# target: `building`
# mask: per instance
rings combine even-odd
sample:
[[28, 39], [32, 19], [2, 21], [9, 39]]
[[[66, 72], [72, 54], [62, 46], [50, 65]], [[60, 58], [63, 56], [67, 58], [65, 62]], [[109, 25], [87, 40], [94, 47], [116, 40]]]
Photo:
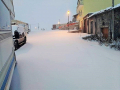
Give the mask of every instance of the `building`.
[[78, 31], [79, 27], [79, 26], [78, 22], [73, 22], [71, 20], [69, 24], [66, 23], [62, 24], [55, 24], [53, 25], [52, 30], [58, 30], [56, 29], [63, 30], [68, 30], [68, 26], [70, 30], [77, 29]]
[[70, 22], [69, 24], [65, 23], [67, 24], [61, 24], [59, 28], [61, 30], [68, 30], [69, 27], [69, 30], [74, 30], [75, 29], [79, 30], [79, 26], [78, 22]]
[[94, 13], [88, 13], [87, 15], [83, 17], [84, 25], [84, 29], [81, 31], [84, 33], [89, 33], [89, 30], [88, 32], [89, 28], [89, 21], [88, 17], [92, 14]]
[[60, 24], [58, 28], [60, 29], [58, 30], [67, 30], [68, 28], [67, 27], [67, 23], [62, 23], [64, 24]]
[[77, 5], [76, 13], [77, 11], [76, 21], [78, 21], [79, 22], [79, 27], [81, 30], [83, 28], [82, 24], [81, 25], [80, 23], [82, 23], [83, 18], [84, 17], [83, 13], [84, 9], [83, 0], [78, 0]]
[[75, 15], [73, 15], [73, 17], [72, 22], [76, 22], [77, 20], [76, 21], [78, 14]]
[[59, 29], [59, 26], [62, 24], [53, 24], [52, 29], [53, 30]]
[[[108, 7], [112, 6], [112, 0], [78, 0], [77, 5], [76, 11], [78, 15], [77, 17], [77, 21], [79, 21], [79, 25], [80, 29], [84, 30], [84, 23], [85, 25], [83, 18], [84, 17], [88, 14], [91, 13], [98, 11], [99, 11]], [[119, 4], [120, 2], [120, 0], [113, 0], [115, 1], [115, 5]]]
[[56, 25], [53, 25], [52, 30], [55, 30], [56, 29]]
[[[114, 7], [109, 7], [103, 10], [98, 11], [92, 14], [88, 17], [88, 23], [87, 27], [90, 27], [88, 28], [87, 29], [88, 33], [96, 35], [94, 34], [97, 34], [99, 36], [104, 37], [104, 38], [109, 40], [112, 39], [112, 35], [114, 35], [114, 39], [117, 40], [115, 39], [120, 38], [120, 4], [119, 4]], [[112, 10], [114, 10], [114, 18], [115, 16], [114, 23], [114, 32], [113, 34], [112, 28], [113, 24], [112, 26]]]

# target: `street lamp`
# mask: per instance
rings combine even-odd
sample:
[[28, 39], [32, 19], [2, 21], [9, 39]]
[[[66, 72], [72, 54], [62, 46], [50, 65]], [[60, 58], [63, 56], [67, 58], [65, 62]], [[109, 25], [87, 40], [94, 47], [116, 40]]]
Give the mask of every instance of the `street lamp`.
[[70, 11], [67, 11], [68, 17], [68, 33], [69, 31], [69, 17]]

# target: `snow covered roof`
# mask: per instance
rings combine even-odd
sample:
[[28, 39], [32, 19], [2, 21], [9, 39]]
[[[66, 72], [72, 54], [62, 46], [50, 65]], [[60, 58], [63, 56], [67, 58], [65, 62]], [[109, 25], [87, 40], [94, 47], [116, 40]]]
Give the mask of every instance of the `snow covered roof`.
[[91, 15], [87, 18], [89, 18], [94, 16], [105, 12], [110, 10], [115, 9], [119, 7], [120, 7], [120, 4], [117, 4], [117, 5], [113, 7], [109, 7], [105, 9], [95, 12]]
[[115, 8], [113, 9], [120, 7], [120, 3], [118, 4], [112, 8]]
[[79, 14], [75, 14], [75, 15], [72, 16], [75, 17]]

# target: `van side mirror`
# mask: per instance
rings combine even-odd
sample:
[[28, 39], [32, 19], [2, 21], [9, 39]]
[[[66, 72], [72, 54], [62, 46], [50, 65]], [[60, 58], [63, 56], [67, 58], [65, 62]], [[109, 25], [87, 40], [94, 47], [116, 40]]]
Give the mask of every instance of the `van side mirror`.
[[17, 39], [21, 38], [19, 37], [19, 33], [16, 29], [16, 31], [14, 31], [14, 35], [16, 39]]

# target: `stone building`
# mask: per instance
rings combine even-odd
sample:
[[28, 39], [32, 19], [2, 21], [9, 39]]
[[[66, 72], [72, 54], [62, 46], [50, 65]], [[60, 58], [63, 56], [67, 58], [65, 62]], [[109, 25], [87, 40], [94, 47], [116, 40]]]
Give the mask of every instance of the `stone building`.
[[[94, 13], [88, 17], [88, 23], [87, 27], [88, 26], [87, 30], [89, 34], [94, 34], [101, 35], [105, 38], [108, 39], [112, 39], [112, 34], [114, 35], [114, 39], [117, 39], [119, 37], [120, 39], [120, 4], [116, 5], [113, 9], [113, 7], [110, 7], [100, 11]], [[111, 32], [113, 32], [112, 29], [112, 24], [113, 26], [112, 21], [112, 10], [114, 10], [114, 18], [115, 16], [114, 23], [114, 33]]]
[[89, 33], [88, 28], [89, 30], [89, 26], [88, 17], [93, 13], [89, 13], [84, 17], [83, 18], [84, 22], [84, 26], [82, 31], [84, 32], [82, 33]]
[[[112, 6], [112, 0], [78, 0], [77, 3], [76, 13], [78, 14], [77, 17], [77, 19], [76, 19], [79, 23], [79, 27], [81, 30], [85, 30], [84, 29], [85, 26], [84, 26], [86, 22], [85, 23], [83, 19], [88, 13], [92, 13], [98, 11], [102, 9], [104, 9], [108, 7]], [[120, 3], [120, 0], [114, 0], [114, 4], [116, 5]], [[87, 30], [83, 31], [84, 32]]]

